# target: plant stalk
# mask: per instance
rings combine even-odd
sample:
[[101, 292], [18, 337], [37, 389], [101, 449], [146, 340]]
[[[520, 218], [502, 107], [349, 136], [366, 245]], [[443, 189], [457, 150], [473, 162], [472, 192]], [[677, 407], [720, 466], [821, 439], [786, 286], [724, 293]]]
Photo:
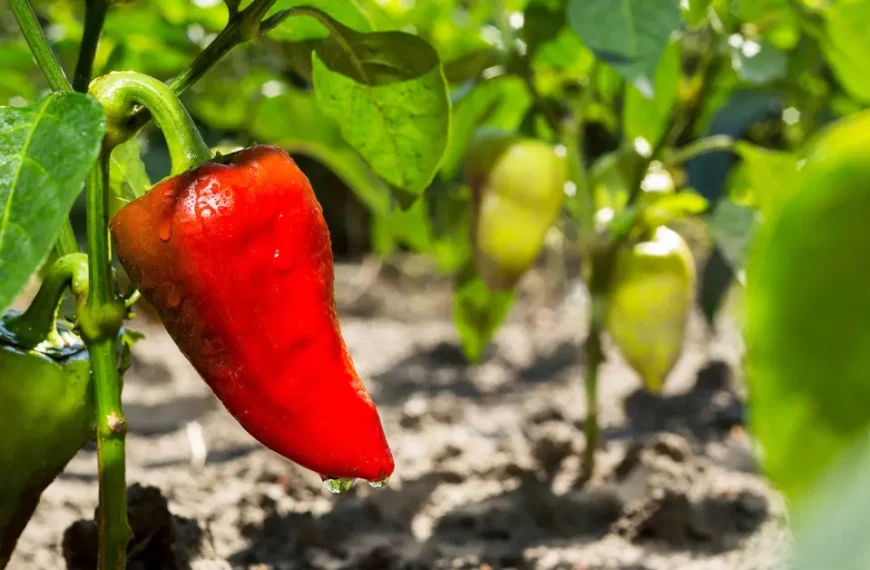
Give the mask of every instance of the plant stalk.
[[99, 532], [99, 570], [124, 570], [126, 566], [126, 549], [131, 536], [127, 515], [125, 468], [125, 448], [126, 424], [121, 405], [121, 384], [118, 369], [118, 334], [126, 312], [124, 304], [116, 293], [110, 265], [108, 233], [109, 207], [108, 168], [109, 151], [105, 147], [87, 180], [88, 243], [90, 256], [89, 271], [90, 288], [86, 305], [79, 313], [79, 328], [89, 350], [96, 406], [99, 488], [98, 526]]
[[35, 60], [42, 71], [52, 90], [57, 91], [71, 90], [71, 86], [63, 70], [50, 47], [36, 16], [28, 0], [10, 0], [10, 5], [18, 24]]
[[85, 0], [85, 18], [83, 35], [73, 81], [73, 88], [79, 92], [87, 92], [92, 76], [94, 59], [109, 6], [109, 0]]
[[[44, 34], [36, 16], [28, 0], [9, 0], [12, 10], [24, 38], [33, 56], [53, 91], [68, 91], [72, 88], [63, 70], [55, 56]], [[63, 256], [79, 252], [77, 241], [71, 223], [68, 218], [64, 224], [55, 246], [58, 255]]]

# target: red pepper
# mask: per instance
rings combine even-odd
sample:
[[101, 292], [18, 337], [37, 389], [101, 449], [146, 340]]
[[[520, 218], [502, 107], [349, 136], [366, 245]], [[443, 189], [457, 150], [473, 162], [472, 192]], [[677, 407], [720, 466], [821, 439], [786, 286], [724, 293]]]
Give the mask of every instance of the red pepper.
[[110, 224], [119, 259], [144, 298], [154, 305], [171, 337], [222, 402], [247, 431], [272, 450], [328, 478], [361, 478], [377, 482], [393, 474], [394, 463], [376, 408], [353, 366], [341, 333], [334, 300], [332, 255], [328, 228], [308, 179], [281, 148], [257, 145], [216, 162], [208, 162], [162, 182], [117, 212]]

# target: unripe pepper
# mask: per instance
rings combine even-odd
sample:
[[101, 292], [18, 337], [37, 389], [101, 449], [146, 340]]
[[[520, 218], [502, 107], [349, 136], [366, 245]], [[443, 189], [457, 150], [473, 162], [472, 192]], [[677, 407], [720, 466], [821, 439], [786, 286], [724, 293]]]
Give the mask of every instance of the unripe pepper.
[[471, 239], [474, 252], [474, 260], [477, 271], [489, 288], [495, 290], [511, 290], [535, 262], [543, 246], [546, 235], [560, 212], [564, 197], [564, 187], [567, 180], [567, 166], [564, 157], [558, 155], [552, 145], [539, 140], [529, 139], [495, 131], [483, 131], [474, 138], [466, 163], [466, 176], [473, 191], [473, 203]]
[[103, 104], [107, 119], [107, 145], [119, 144], [132, 135], [123, 128], [136, 105], [147, 106], [166, 137], [172, 159], [172, 174], [145, 194], [118, 210], [109, 223], [119, 260], [138, 289], [156, 309], [168, 333], [222, 403], [251, 435], [279, 454], [322, 475], [332, 492], [345, 490], [351, 478], [362, 478], [378, 485], [393, 473], [394, 462], [376, 409], [353, 364], [342, 337], [334, 300], [332, 253], [328, 228], [310, 183], [289, 155], [279, 147], [257, 146], [214, 160], [181, 104], [160, 82], [140, 74], [119, 71], [95, 80], [89, 91]]
[[622, 354], [635, 371], [639, 373], [647, 389], [654, 392], [660, 391], [666, 378], [681, 354], [688, 317], [692, 307], [696, 275], [692, 254], [682, 237], [663, 225], [655, 230], [651, 238], [625, 245], [617, 254], [613, 279], [607, 298], [605, 322], [608, 331]]

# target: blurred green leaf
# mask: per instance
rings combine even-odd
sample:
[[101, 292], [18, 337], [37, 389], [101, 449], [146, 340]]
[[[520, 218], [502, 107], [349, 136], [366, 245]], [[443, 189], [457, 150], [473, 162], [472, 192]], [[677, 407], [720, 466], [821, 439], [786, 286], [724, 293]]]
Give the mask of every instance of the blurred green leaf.
[[732, 65], [740, 78], [748, 83], [760, 85], [787, 78], [788, 73], [789, 57], [787, 53], [775, 47], [764, 39], [760, 42], [745, 40], [736, 46], [730, 46], [731, 52]]
[[796, 9], [797, 3], [787, 0], [735, 0], [733, 7], [734, 15], [746, 28], [759, 30], [765, 39], [778, 49], [789, 50], [795, 47], [801, 36], [800, 21]]
[[138, 140], [134, 138], [114, 148], [110, 160], [110, 174], [109, 178], [110, 190], [114, 198], [114, 205], [116, 209], [133, 200], [145, 194], [146, 190], [152, 185], [141, 158]]
[[638, 88], [631, 84], [627, 84], [623, 116], [625, 141], [630, 143], [640, 136], [648, 142], [655, 149], [666, 133], [671, 122], [672, 113], [678, 97], [678, 89], [681, 72], [680, 48], [678, 42], [671, 42], [663, 54], [656, 69], [654, 81], [655, 97], [651, 98], [643, 94]]
[[701, 289], [698, 298], [698, 303], [709, 327], [715, 326], [715, 320], [734, 280], [734, 271], [722, 253], [720, 247], [714, 247], [704, 266], [702, 273]]
[[684, 2], [680, 2], [684, 19], [690, 28], [696, 28], [703, 24], [707, 19], [708, 11], [710, 0], [687, 0]]
[[514, 293], [494, 292], [490, 290], [476, 273], [472, 264], [468, 264], [458, 275], [454, 295], [454, 325], [459, 335], [463, 351], [470, 362], [478, 362], [496, 332], [507, 316], [515, 299]]
[[490, 48], [482, 48], [466, 54], [458, 58], [445, 63], [444, 68], [445, 76], [449, 83], [456, 84], [475, 79], [486, 69], [495, 65], [496, 61], [497, 52]]
[[867, 484], [867, 474], [870, 470], [870, 453], [866, 438], [859, 436], [837, 460], [835, 465], [825, 474], [820, 482], [807, 492], [803, 500], [805, 512], [794, 519], [795, 542], [790, 570], [818, 570], [822, 568], [835, 568], [839, 570], [865, 570], [870, 560], [870, 542], [863, 531], [870, 525], [870, 488]]
[[748, 377], [751, 397], [751, 428], [764, 450], [764, 466], [772, 480], [790, 499], [799, 514], [804, 493], [813, 487], [843, 451], [858, 438], [867, 440], [870, 423], [870, 383], [866, 380], [870, 364], [870, 288], [870, 267], [860, 249], [870, 238], [867, 214], [870, 209], [870, 169], [867, 162], [869, 113], [863, 113], [835, 123], [815, 141], [801, 170], [799, 190], [786, 199], [775, 218], [766, 220], [753, 244], [747, 275], [747, 316]]
[[672, 34], [681, 25], [681, 14], [679, 4], [676, 0], [570, 0], [568, 6], [568, 19], [572, 28], [599, 59], [611, 65], [648, 97], [652, 97], [654, 92], [652, 81], [658, 62]]
[[457, 272], [471, 259], [470, 230], [470, 203], [471, 189], [466, 185], [454, 185], [446, 186], [435, 186], [426, 192], [430, 206], [430, 217], [433, 234], [432, 252], [440, 269], [444, 272], [452, 274]]
[[641, 216], [645, 225], [650, 228], [666, 225], [689, 216], [703, 213], [708, 207], [708, 202], [704, 197], [693, 192], [686, 191], [677, 193], [662, 195], [651, 201], [642, 208]]
[[870, 102], [870, 37], [870, 0], [858, 0], [850, 2], [835, 2], [824, 14], [826, 20], [824, 41], [822, 47], [838, 80], [849, 94], [865, 103]]
[[720, 199], [710, 217], [710, 231], [714, 242], [736, 274], [740, 274], [743, 270], [751, 242], [758, 224], [756, 212], [751, 209], [737, 204], [727, 199]]
[[377, 173], [391, 184], [418, 195], [430, 184], [437, 170], [447, 145], [450, 128], [450, 102], [447, 95], [447, 86], [437, 54], [429, 44], [415, 36], [401, 32], [358, 33], [336, 22], [331, 23], [336, 33], [315, 50], [313, 78], [318, 102], [324, 114], [336, 120], [346, 141], [360, 153]]
[[798, 186], [798, 157], [791, 153], [771, 150], [740, 141], [735, 144], [734, 150], [743, 160], [740, 170], [741, 178], [731, 185], [731, 197], [746, 206], [757, 208], [767, 217], [773, 216], [781, 203], [790, 195], [795, 192]]
[[453, 180], [459, 171], [468, 145], [476, 129], [483, 126], [512, 131], [518, 128], [527, 110], [531, 107], [532, 99], [523, 81], [515, 76], [501, 76], [476, 84], [469, 93], [459, 101], [454, 110], [450, 137], [441, 166], [441, 178], [445, 180]]
[[245, 129], [249, 124], [258, 101], [262, 97], [263, 85], [272, 80], [272, 86], [279, 91], [282, 84], [277, 80], [278, 74], [262, 69], [247, 70], [242, 78], [234, 74], [231, 63], [225, 66], [221, 65], [215, 69], [215, 73], [210, 73], [193, 87], [188, 108], [197, 120], [206, 124], [213, 128], [228, 131]]
[[320, 111], [312, 93], [289, 88], [285, 93], [271, 98], [262, 98], [257, 105], [249, 130], [251, 135], [259, 142], [279, 145], [292, 153], [301, 153], [312, 157], [324, 164], [343, 180], [366, 207], [373, 212], [382, 215], [387, 215], [390, 210], [390, 188], [377, 177], [360, 157], [342, 138], [337, 125]]
[[402, 209], [395, 205], [387, 215], [375, 215], [372, 219], [372, 247], [377, 254], [385, 258], [392, 254], [398, 245], [403, 245], [408, 247], [413, 251], [420, 253], [429, 251], [432, 244], [432, 231], [429, 219], [427, 201], [418, 199], [410, 208]]
[[99, 152], [104, 132], [104, 120], [101, 106], [93, 99], [80, 93], [52, 93], [30, 106], [21, 108], [0, 107], [0, 204], [4, 205], [0, 218], [0, 314], [6, 310], [48, 254]]

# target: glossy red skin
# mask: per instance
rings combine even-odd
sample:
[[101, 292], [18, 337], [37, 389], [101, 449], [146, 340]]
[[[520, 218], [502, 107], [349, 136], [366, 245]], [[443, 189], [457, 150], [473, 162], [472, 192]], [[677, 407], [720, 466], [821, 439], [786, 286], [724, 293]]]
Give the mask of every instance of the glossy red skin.
[[343, 341], [334, 302], [332, 254], [328, 229], [310, 183], [287, 153], [276, 147], [256, 146], [236, 154], [229, 165], [210, 163], [156, 185], [150, 192], [123, 207], [111, 220], [110, 227], [121, 263], [144, 297], [155, 306], [169, 334], [220, 400], [247, 431], [266, 446], [293, 461], [324, 476], [380, 480], [392, 474], [395, 465], [376, 409], [358, 376]]

